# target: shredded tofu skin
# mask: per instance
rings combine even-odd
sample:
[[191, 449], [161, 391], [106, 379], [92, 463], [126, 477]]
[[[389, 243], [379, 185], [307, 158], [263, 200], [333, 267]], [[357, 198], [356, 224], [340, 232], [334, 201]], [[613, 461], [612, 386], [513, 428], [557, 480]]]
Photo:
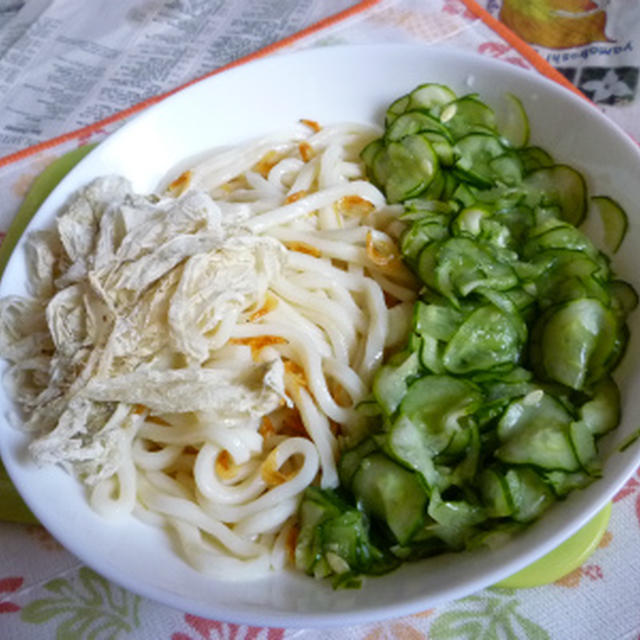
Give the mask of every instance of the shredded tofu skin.
[[404, 342], [417, 285], [398, 259], [399, 207], [388, 206], [382, 194], [367, 180], [358, 154], [380, 131], [354, 123], [328, 126], [302, 121], [288, 132], [216, 153], [173, 180], [159, 195], [136, 195], [125, 177], [100, 177], [72, 196], [50, 230], [33, 232], [26, 241], [31, 297], [10, 296], [0, 301], [0, 354], [9, 364], [3, 381], [23, 413], [21, 425], [32, 433], [30, 453], [40, 465], [59, 464], [85, 484], [91, 506], [106, 517], [132, 515], [175, 532], [184, 558], [199, 571], [224, 579], [249, 579], [291, 566], [297, 509], [306, 486], [336, 487], [338, 483], [336, 462], [341, 444], [358, 430], [357, 404], [370, 394], [372, 377], [387, 351]]

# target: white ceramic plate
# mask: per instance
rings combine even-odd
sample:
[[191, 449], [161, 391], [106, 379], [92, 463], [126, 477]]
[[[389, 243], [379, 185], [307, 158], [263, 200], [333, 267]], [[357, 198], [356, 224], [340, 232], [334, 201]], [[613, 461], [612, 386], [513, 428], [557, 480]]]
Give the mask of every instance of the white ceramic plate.
[[[615, 196], [631, 215], [629, 233], [616, 261], [619, 273], [638, 288], [640, 225], [633, 215], [640, 196], [640, 155], [634, 143], [588, 103], [534, 73], [482, 57], [420, 46], [375, 46], [323, 48], [265, 59], [227, 72], [197, 84], [151, 108], [105, 141], [73, 170], [52, 193], [30, 224], [30, 229], [48, 226], [69, 194], [96, 176], [115, 172], [128, 177], [138, 191], [151, 192], [173, 166], [214, 146], [237, 143], [308, 118], [324, 123], [349, 120], [380, 123], [387, 103], [425, 81], [446, 83], [459, 93], [477, 92], [495, 104], [506, 90], [520, 96], [530, 116], [533, 141], [549, 149], [557, 160], [570, 163], [586, 173], [592, 194], [603, 193]], [[32, 511], [59, 541], [95, 570], [132, 591], [194, 614], [237, 622], [279, 626], [345, 625], [412, 613], [471, 593], [516, 572], [558, 545], [604, 506], [640, 462], [640, 441], [620, 454], [615, 446], [636, 428], [640, 409], [639, 350], [637, 315], [631, 317], [632, 339], [618, 376], [624, 401], [622, 426], [604, 444], [604, 478], [558, 504], [522, 535], [497, 551], [443, 556], [407, 566], [382, 578], [370, 579], [360, 591], [332, 591], [330, 584], [294, 574], [276, 575], [253, 583], [227, 583], [206, 578], [185, 564], [164, 534], [132, 519], [109, 523], [92, 512], [79, 485], [59, 468], [37, 469], [25, 455], [26, 436], [9, 425], [4, 413], [0, 421], [0, 447], [7, 470]], [[25, 266], [22, 241], [10, 260], [0, 286], [0, 296], [25, 292]], [[0, 404], [5, 410], [12, 403], [0, 389]]]

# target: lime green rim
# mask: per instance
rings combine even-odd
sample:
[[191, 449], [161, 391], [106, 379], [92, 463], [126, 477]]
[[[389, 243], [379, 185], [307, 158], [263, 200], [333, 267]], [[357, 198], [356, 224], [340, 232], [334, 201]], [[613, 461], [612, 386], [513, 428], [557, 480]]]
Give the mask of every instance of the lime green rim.
[[36, 177], [12, 222], [0, 246], [0, 276], [4, 270], [13, 250], [28, 224], [44, 201], [67, 173], [97, 145], [93, 144], [80, 147], [69, 152], [54, 161]]
[[[36, 177], [13, 220], [0, 246], [0, 275], [2, 274], [17, 243], [29, 223], [46, 198], [68, 172], [97, 145], [93, 144], [77, 148], [65, 154], [54, 161]], [[0, 461], [0, 521], [8, 521], [26, 523], [38, 523], [37, 519], [32, 514], [14, 487], [4, 467]]]
[[609, 524], [612, 506], [609, 501], [603, 509], [576, 533], [549, 553], [524, 569], [494, 585], [498, 587], [511, 588], [530, 588], [552, 583], [571, 573], [583, 564], [593, 553], [597, 548]]

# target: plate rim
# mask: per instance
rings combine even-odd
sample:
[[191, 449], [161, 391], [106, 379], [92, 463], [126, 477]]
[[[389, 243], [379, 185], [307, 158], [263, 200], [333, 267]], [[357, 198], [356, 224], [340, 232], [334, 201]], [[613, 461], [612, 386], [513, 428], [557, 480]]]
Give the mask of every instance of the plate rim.
[[[114, 145], [142, 120], [159, 113], [180, 96], [195, 89], [203, 83], [214, 85], [229, 74], [242, 75], [249, 66], [253, 69], [275, 65], [283, 58], [322, 57], [329, 51], [333, 55], [341, 51], [347, 53], [359, 48], [361, 53], [367, 50], [386, 51], [393, 50], [431, 55], [434, 50], [431, 46], [407, 44], [385, 44], [339, 45], [328, 47], [319, 47], [278, 54], [248, 63], [209, 77], [172, 95], [137, 115], [108, 137], [93, 151], [88, 154], [53, 190], [43, 205], [65, 193], [72, 193], [68, 186], [78, 174], [77, 169], [86, 166], [104, 146]], [[313, 613], [309, 614], [296, 611], [261, 613], [259, 624], [293, 627], [316, 626], [326, 627], [375, 621], [408, 614], [420, 610], [420, 598], [416, 597], [404, 603], [378, 606], [372, 612], [367, 606], [358, 611]], [[206, 616], [215, 616], [225, 620], [223, 609], [196, 606], [187, 598], [174, 593], [168, 601], [166, 591], [147, 585], [142, 589], [134, 580], [108, 570], [108, 562], [96, 562], [95, 557], [69, 547], [65, 540], [64, 547], [77, 556], [87, 565], [116, 584], [124, 587], [133, 592], [172, 607], [178, 606], [184, 610]], [[546, 546], [541, 547], [537, 557], [541, 557], [580, 528], [596, 512], [602, 508], [631, 475], [640, 460], [640, 448], [636, 447], [635, 456], [628, 456], [634, 460], [627, 464], [628, 474], [607, 491], [579, 523], [555, 532]], [[508, 63], [459, 50], [440, 46], [435, 55], [441, 57], [453, 56], [463, 60], [483, 60], [483, 64], [497, 67]], [[487, 586], [507, 575], [503, 566], [473, 583], [473, 590]], [[570, 91], [533, 71], [509, 67], [513, 73], [529, 74], [558, 91], [573, 96]], [[48, 529], [60, 530], [38, 506], [33, 507], [29, 496], [24, 500]], [[0, 436], [0, 453], [10, 476], [15, 484], [13, 460], [4, 458], [7, 454], [4, 437]], [[627, 138], [626, 133], [615, 123], [604, 116], [592, 104], [585, 101], [585, 106], [593, 110], [597, 117]], [[233, 621], [245, 624], [257, 624], [255, 613], [234, 612]], [[430, 599], [427, 606], [437, 606], [452, 599], [452, 594], [445, 592], [441, 598]], [[510, 562], [508, 574], [528, 564], [528, 562]], [[13, 254], [7, 264], [7, 273], [11, 270]], [[0, 285], [0, 291], [4, 290], [4, 273]], [[23, 495], [21, 487], [17, 486], [18, 491]], [[6, 427], [0, 424], [0, 432]], [[640, 151], [636, 154], [640, 162]], [[32, 223], [28, 222], [27, 232]], [[20, 248], [20, 240], [15, 248]], [[467, 594], [473, 592], [465, 588]]]

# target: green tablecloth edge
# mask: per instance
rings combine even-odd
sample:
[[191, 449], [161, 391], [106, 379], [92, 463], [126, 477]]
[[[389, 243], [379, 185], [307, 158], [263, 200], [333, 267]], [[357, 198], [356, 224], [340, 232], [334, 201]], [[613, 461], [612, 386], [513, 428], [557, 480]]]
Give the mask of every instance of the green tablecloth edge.
[[[0, 275], [2, 274], [20, 237], [40, 206], [66, 174], [97, 145], [93, 144], [77, 148], [67, 153], [54, 161], [36, 177], [13, 220], [0, 246]], [[38, 522], [26, 505], [14, 487], [4, 467], [0, 460], [0, 520], [33, 524]]]

